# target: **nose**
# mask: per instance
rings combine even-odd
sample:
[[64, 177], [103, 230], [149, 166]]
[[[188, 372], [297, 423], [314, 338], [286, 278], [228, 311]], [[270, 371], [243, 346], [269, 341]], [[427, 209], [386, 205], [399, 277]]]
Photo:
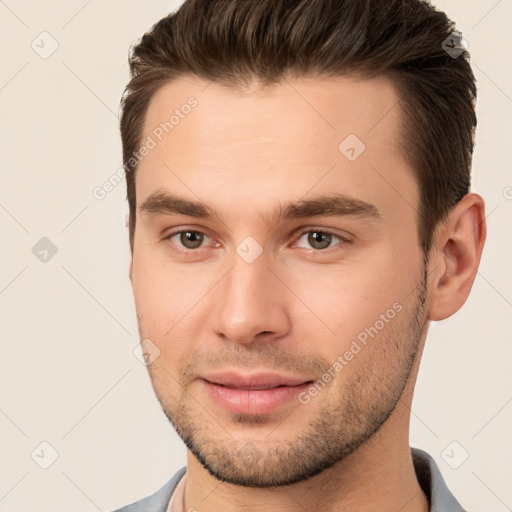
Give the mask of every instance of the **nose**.
[[217, 290], [217, 303], [214, 314], [213, 327], [217, 335], [238, 344], [249, 344], [255, 341], [265, 340], [269, 341], [284, 337], [290, 330], [291, 324], [286, 291], [283, 285], [268, 267], [268, 263], [263, 255], [251, 263], [245, 261], [237, 255], [230, 272], [226, 276]]

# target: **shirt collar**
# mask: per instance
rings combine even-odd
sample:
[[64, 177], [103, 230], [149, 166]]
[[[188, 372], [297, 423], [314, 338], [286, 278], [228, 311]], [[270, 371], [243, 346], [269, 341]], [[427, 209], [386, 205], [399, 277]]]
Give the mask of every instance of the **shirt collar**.
[[429, 500], [430, 504], [430, 512], [466, 512], [460, 504], [449, 490], [434, 459], [426, 452], [416, 448], [412, 448], [411, 453], [416, 474], [419, 484]]

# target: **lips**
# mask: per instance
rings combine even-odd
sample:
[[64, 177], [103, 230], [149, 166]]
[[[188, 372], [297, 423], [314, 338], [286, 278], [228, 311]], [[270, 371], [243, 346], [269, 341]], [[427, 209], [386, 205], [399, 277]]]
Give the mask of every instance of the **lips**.
[[231, 372], [223, 373], [213, 373], [203, 375], [201, 380], [210, 398], [224, 409], [239, 414], [258, 415], [270, 413], [289, 402], [311, 384], [312, 380], [270, 373], [260, 373], [247, 375]]
[[303, 379], [283, 376], [278, 374], [266, 373], [261, 373], [250, 375], [245, 375], [234, 373], [216, 373], [203, 376], [203, 378], [213, 384], [217, 384], [231, 389], [256, 390], [270, 389], [282, 386], [294, 386], [302, 384], [306, 382], [311, 382], [307, 379]]

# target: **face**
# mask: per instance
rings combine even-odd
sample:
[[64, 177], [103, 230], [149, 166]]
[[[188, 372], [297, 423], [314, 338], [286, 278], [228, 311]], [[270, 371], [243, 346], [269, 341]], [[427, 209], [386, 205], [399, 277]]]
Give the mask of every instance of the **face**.
[[138, 165], [136, 181], [137, 213], [131, 276], [141, 337], [148, 352], [158, 356], [148, 367], [152, 383], [162, 408], [192, 453], [215, 478], [235, 484], [257, 487], [290, 484], [320, 473], [364, 445], [390, 417], [407, 381], [422, 337], [425, 292], [424, 267], [417, 231], [418, 187], [399, 147], [400, 116], [395, 89], [386, 79], [297, 79], [269, 87], [238, 91], [185, 77], [161, 88], [149, 104], [142, 139], [150, 148]]

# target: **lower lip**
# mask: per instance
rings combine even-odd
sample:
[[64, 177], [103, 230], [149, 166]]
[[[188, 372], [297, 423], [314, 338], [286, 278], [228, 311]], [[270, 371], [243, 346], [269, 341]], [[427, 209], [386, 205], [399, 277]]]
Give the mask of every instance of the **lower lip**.
[[234, 389], [219, 385], [203, 380], [210, 397], [222, 407], [233, 413], [248, 415], [261, 415], [270, 413], [279, 407], [294, 399], [299, 394], [310, 386], [310, 382], [294, 386], [283, 386], [275, 388], [260, 390], [248, 390]]

